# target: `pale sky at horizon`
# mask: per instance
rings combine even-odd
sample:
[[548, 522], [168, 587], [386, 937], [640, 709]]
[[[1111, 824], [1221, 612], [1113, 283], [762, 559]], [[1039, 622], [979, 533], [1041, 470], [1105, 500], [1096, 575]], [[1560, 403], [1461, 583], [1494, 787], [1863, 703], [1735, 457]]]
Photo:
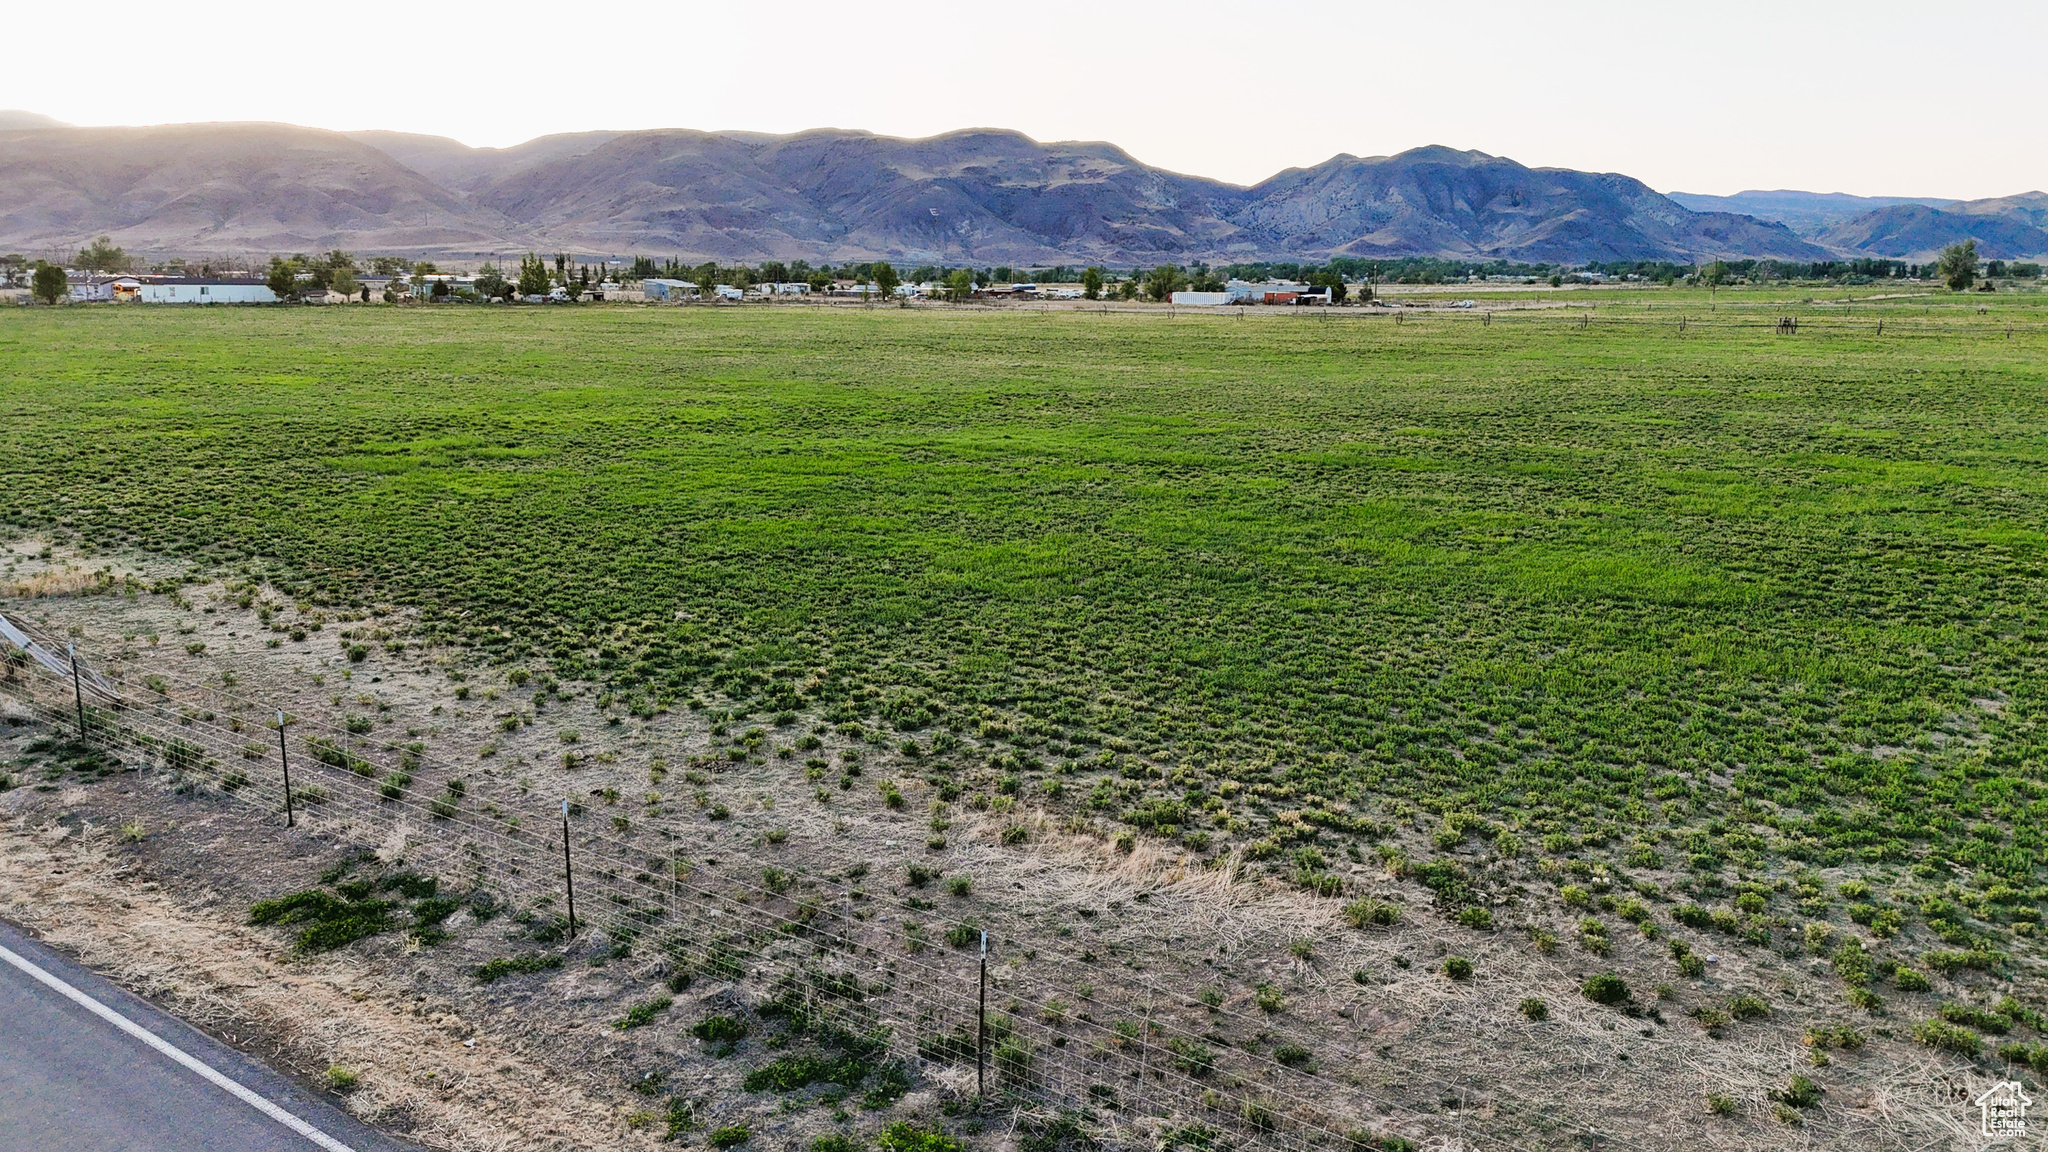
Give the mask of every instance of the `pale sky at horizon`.
[[[264, 119], [337, 129], [389, 128], [497, 147], [560, 131], [670, 127], [784, 132], [831, 126], [918, 137], [971, 126], [1014, 128], [1041, 140], [1111, 140], [1145, 163], [1245, 184], [1343, 152], [1374, 156], [1434, 143], [1509, 156], [1528, 165], [1625, 172], [1660, 190], [1724, 194], [1752, 188], [1969, 199], [2047, 188], [2048, 3], [1773, 2], [1682, 6], [1644, 2], [1365, 4], [951, 5], [926, 2], [725, 4], [342, 6], [227, 1], [189, 9], [0, 3], [0, 21], [27, 76], [45, 59], [58, 76], [0, 99], [82, 126]], [[109, 63], [85, 75], [82, 58]]]

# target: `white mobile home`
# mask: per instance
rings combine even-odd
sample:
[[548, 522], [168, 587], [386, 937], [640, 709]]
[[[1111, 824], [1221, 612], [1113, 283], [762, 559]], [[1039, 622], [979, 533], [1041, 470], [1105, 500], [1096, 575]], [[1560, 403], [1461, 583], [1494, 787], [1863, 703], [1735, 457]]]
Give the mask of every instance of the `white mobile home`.
[[144, 303], [235, 304], [276, 303], [277, 298], [263, 281], [250, 279], [162, 278], [141, 283], [137, 297]]
[[98, 275], [88, 275], [69, 285], [69, 298], [78, 301], [107, 301], [121, 299], [132, 299], [136, 290], [142, 282], [134, 277], [124, 276], [110, 277]]

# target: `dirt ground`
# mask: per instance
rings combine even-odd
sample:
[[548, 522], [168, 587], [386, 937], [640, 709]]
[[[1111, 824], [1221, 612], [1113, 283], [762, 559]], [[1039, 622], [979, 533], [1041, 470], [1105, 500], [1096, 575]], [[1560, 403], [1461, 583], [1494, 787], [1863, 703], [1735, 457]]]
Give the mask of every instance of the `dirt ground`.
[[[410, 801], [460, 778], [463, 803], [526, 833], [565, 798], [590, 822], [608, 815], [621, 859], [591, 862], [589, 923], [642, 899], [633, 855], [689, 861], [698, 924], [807, 909], [838, 926], [877, 985], [900, 1042], [959, 1020], [975, 994], [973, 944], [941, 938], [964, 921], [991, 930], [990, 1004], [1036, 1045], [1041, 1069], [997, 1105], [975, 1109], [972, 1060], [915, 1058], [902, 1096], [870, 1110], [823, 1089], [745, 1092], [741, 1081], [777, 1049], [757, 1035], [736, 1050], [692, 1036], [691, 1025], [721, 1012], [754, 1020], [774, 995], [775, 962], [804, 950], [763, 951], [760, 967], [713, 976], [699, 940], [699, 976], [645, 1027], [614, 1026], [676, 976], [683, 951], [635, 945], [629, 929], [543, 942], [534, 927], [558, 910], [537, 867], [507, 898], [539, 921], [456, 912], [442, 941], [390, 932], [314, 956], [293, 950], [289, 929], [248, 924], [253, 904], [307, 888], [351, 860], [366, 873], [426, 857], [434, 820], [362, 820], [313, 805], [289, 832], [257, 781], [240, 790], [199, 787], [156, 764], [109, 772], [67, 769], [61, 732], [11, 705], [0, 738], [0, 912], [229, 1041], [322, 1083], [332, 1066], [359, 1074], [347, 1106], [430, 1146], [466, 1149], [649, 1147], [747, 1124], [756, 1147], [799, 1148], [830, 1132], [864, 1139], [905, 1118], [995, 1149], [1083, 1146], [1042, 1121], [1063, 1103], [1105, 1147], [1340, 1145], [1349, 1130], [1401, 1135], [1425, 1148], [1967, 1148], [1981, 1145], [1969, 1097], [1992, 1081], [1982, 1068], [1910, 1042], [1914, 1005], [1876, 1016], [1850, 1009], [1827, 963], [1664, 925], [1655, 939], [1619, 922], [1605, 957], [1578, 944], [1580, 914], [1557, 903], [1558, 860], [1471, 860], [1490, 897], [1492, 927], [1453, 923], [1414, 879], [1390, 874], [1366, 839], [1324, 838], [1343, 897], [1311, 896], [1225, 843], [1205, 852], [1124, 832], [1075, 802], [1116, 772], [1092, 767], [1009, 795], [964, 741], [953, 794], [919, 754], [815, 720], [728, 715], [729, 701], [631, 716], [594, 685], [557, 683], [416, 642], [403, 611], [292, 603], [271, 589], [145, 557], [86, 555], [62, 540], [23, 537], [0, 549], [0, 611], [54, 641], [78, 643], [89, 665], [133, 691], [162, 676], [161, 713], [199, 730], [231, 725], [260, 751], [272, 709], [346, 733], [382, 767], [413, 744]], [[1705, 1028], [1686, 1014], [1748, 994], [1768, 1003], [1769, 1016]], [[1589, 1002], [1580, 984], [1611, 969], [1637, 993], [1635, 1015]], [[498, 956], [560, 955], [561, 966], [481, 984], [472, 973]], [[1369, 895], [1400, 908], [1393, 925], [1347, 923], [1345, 903]], [[1864, 1044], [1815, 1054], [1808, 1032], [1854, 1025]], [[1397, 821], [1386, 839], [1417, 859], [1433, 854], [1420, 827]], [[1682, 977], [1667, 944], [1685, 938], [1710, 962], [1698, 978]], [[1255, 1100], [1284, 1116], [1269, 1139], [1245, 1131]], [[1795, 1074], [1825, 1088], [1817, 1103], [1781, 1103]], [[772, 897], [760, 887], [780, 873], [795, 886]], [[1444, 974], [1453, 956], [1471, 961], [1465, 979]]]

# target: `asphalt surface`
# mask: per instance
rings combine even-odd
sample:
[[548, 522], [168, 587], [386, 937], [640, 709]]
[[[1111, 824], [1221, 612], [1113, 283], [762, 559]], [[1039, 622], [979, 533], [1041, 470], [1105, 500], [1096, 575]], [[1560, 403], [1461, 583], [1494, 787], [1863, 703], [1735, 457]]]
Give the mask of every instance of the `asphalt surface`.
[[253, 1102], [143, 1039], [133, 1035], [0, 955], [0, 1152], [337, 1152], [419, 1152], [417, 1147], [366, 1128], [320, 1094], [303, 1087], [34, 941], [12, 925], [0, 920], [0, 948], [5, 948], [261, 1101]]

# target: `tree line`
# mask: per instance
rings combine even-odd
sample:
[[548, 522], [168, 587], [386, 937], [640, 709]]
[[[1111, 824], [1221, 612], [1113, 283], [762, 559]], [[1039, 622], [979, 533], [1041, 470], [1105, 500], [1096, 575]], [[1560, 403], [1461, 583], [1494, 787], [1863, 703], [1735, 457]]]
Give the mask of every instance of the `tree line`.
[[[2040, 278], [2042, 266], [2033, 262], [1980, 261], [1974, 239], [1947, 247], [1935, 262], [1924, 264], [1881, 258], [1801, 262], [1759, 259], [1683, 264], [1667, 261], [1594, 261], [1577, 267], [1500, 260], [1477, 262], [1418, 257], [1380, 260], [1340, 257], [1322, 263], [1275, 261], [1135, 267], [1122, 274], [1104, 266], [915, 266], [907, 275], [911, 283], [939, 285], [942, 297], [964, 300], [978, 290], [1002, 283], [1079, 284], [1085, 299], [1168, 300], [1176, 290], [1221, 291], [1228, 280], [1299, 282], [1329, 291], [1334, 301], [1372, 298], [1374, 285], [1461, 282], [1473, 276], [1547, 280], [1555, 287], [1586, 272], [1658, 283], [1715, 286], [1739, 282], [1806, 281], [1858, 284], [1887, 280], [1938, 279], [1953, 290], [1990, 289], [1994, 280]], [[369, 297], [358, 278], [366, 271], [400, 281], [386, 289], [385, 300], [394, 300], [409, 275], [414, 292], [437, 299], [456, 294], [433, 262], [378, 255], [365, 262], [339, 248], [320, 255], [273, 256], [264, 272], [265, 283], [281, 301], [334, 292]], [[636, 257], [622, 273], [625, 279], [675, 278], [705, 286], [729, 285], [743, 289], [769, 283], [803, 283], [820, 292], [838, 279], [874, 285], [888, 295], [904, 280], [896, 265], [883, 261], [812, 265], [805, 260], [769, 261], [753, 266]], [[515, 272], [486, 262], [467, 293], [487, 299], [546, 296], [558, 288], [571, 300], [579, 299], [607, 278], [607, 266], [576, 263], [565, 253], [547, 259], [528, 252]], [[133, 268], [137, 260], [103, 235], [78, 252], [70, 266], [93, 273], [121, 273]], [[32, 295], [51, 304], [69, 294], [69, 279], [65, 267], [37, 260], [30, 275]], [[156, 267], [171, 274], [214, 275], [212, 263], [193, 267], [176, 258]], [[19, 268], [28, 263], [22, 256], [0, 256], [0, 266]]]

